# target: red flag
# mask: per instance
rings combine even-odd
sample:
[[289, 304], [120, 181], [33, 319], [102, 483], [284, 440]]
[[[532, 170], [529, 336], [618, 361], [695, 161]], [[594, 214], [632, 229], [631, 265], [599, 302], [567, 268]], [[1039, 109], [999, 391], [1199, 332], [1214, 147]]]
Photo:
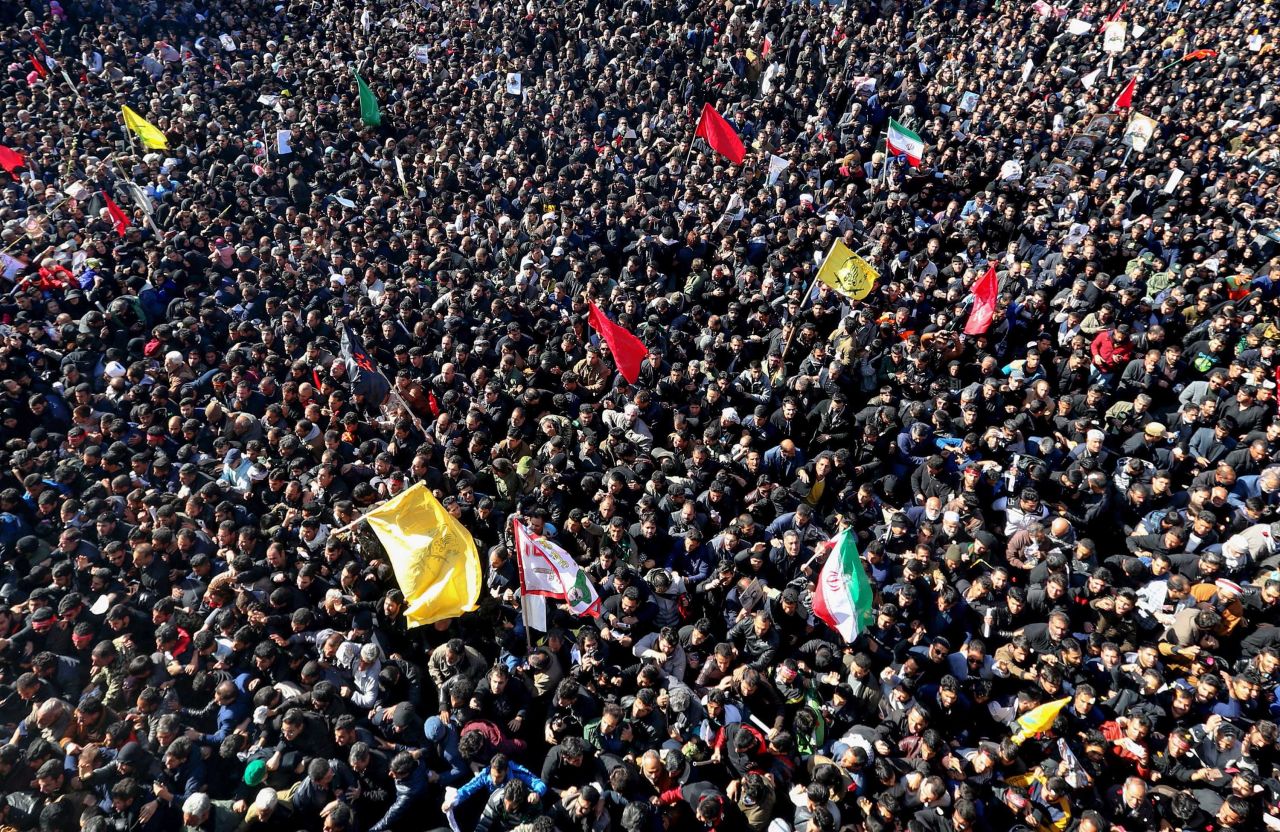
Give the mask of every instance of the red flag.
[[48, 76], [49, 72], [48, 68], [32, 53], [30, 56], [30, 61], [40, 78], [45, 78]]
[[1134, 76], [1126, 85], [1111, 107], [1112, 110], [1119, 110], [1131, 108], [1136, 84], [1136, 76]]
[[761, 57], [764, 58], [770, 54], [772, 50], [772, 41], [770, 36], [766, 34], [763, 40], [761, 50]]
[[41, 51], [44, 55], [52, 57], [38, 29], [33, 29], [31, 32]]
[[970, 335], [979, 335], [985, 333], [991, 324], [995, 311], [998, 288], [995, 266], [992, 262], [982, 277], [974, 284], [973, 291], [975, 299], [965, 326], [964, 333]]
[[1218, 53], [1215, 49], [1206, 49], [1195, 50], [1183, 56], [1181, 60], [1184, 62], [1191, 62], [1204, 59], [1216, 58]]
[[1127, 0], [1125, 0], [1113, 13], [1104, 18], [1104, 19], [1100, 26], [1099, 31], [1103, 31], [1109, 23], [1118, 19], [1120, 15], [1124, 12], [1127, 6]]
[[0, 144], [0, 166], [12, 176], [16, 180], [20, 179], [15, 172], [16, 167], [26, 167], [26, 160], [22, 153], [14, 150]]
[[628, 383], [634, 383], [638, 378], [641, 364], [648, 351], [644, 344], [633, 334], [623, 327], [609, 320], [594, 302], [590, 304], [589, 323], [600, 335], [607, 345], [619, 370]]
[[124, 237], [127, 229], [131, 224], [130, 219], [105, 191], [101, 191], [102, 195], [116, 231], [119, 236]]
[[739, 165], [743, 163], [745, 156], [745, 148], [732, 125], [709, 104], [705, 104], [694, 136], [704, 138], [712, 149]]

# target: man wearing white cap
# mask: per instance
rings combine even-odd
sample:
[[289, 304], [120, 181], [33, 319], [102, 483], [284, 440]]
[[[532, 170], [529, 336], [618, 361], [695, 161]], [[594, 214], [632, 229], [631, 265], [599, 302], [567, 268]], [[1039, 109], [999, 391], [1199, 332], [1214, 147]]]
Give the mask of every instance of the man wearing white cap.
[[1212, 583], [1201, 583], [1191, 587], [1191, 596], [1198, 604], [1209, 604], [1221, 617], [1221, 623], [1214, 633], [1220, 637], [1227, 637], [1244, 622], [1244, 610], [1242, 601], [1243, 589], [1237, 582], [1226, 578], [1219, 578]]
[[341, 697], [348, 698], [355, 707], [362, 709], [371, 709], [378, 706], [379, 700], [378, 680], [381, 669], [381, 653], [377, 645], [370, 643], [359, 645], [353, 642], [344, 642], [339, 649], [337, 658], [339, 662], [348, 666], [352, 674], [353, 680], [351, 686], [342, 686], [340, 690]]

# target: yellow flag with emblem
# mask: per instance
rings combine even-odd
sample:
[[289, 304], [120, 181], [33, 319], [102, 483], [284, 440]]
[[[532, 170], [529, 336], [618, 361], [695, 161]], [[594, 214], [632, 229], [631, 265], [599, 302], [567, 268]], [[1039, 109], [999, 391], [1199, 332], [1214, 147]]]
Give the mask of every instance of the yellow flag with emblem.
[[1028, 738], [1046, 732], [1052, 727], [1063, 708], [1071, 701], [1070, 696], [1043, 704], [1029, 711], [1018, 718], [1015, 723], [1017, 730], [1013, 738], [1014, 742], [1020, 744]]
[[481, 567], [475, 542], [465, 527], [440, 503], [423, 483], [418, 483], [364, 516], [385, 550], [407, 604], [405, 615], [410, 627], [426, 625], [476, 609], [482, 583]]
[[122, 106], [122, 116], [124, 123], [129, 130], [136, 134], [145, 147], [153, 149], [168, 149], [167, 139], [164, 133], [128, 106]]
[[872, 291], [880, 275], [868, 262], [849, 249], [843, 242], [836, 240], [818, 272], [818, 280], [842, 295], [853, 300], [862, 300]]

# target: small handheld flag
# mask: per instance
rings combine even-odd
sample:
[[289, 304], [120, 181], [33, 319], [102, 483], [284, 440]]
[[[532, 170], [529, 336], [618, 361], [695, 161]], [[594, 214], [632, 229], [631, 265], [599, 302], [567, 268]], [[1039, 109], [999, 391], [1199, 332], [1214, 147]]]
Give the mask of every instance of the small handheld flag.
[[896, 156], [905, 156], [911, 167], [919, 167], [923, 155], [925, 146], [920, 136], [895, 120], [890, 119], [887, 136], [887, 147], [890, 154]]
[[842, 637], [846, 643], [852, 643], [873, 621], [874, 592], [857, 548], [856, 536], [852, 529], [844, 529], [829, 545], [829, 550], [819, 575], [813, 602], [813, 614], [826, 623]]
[[836, 240], [818, 272], [818, 280], [842, 295], [853, 300], [862, 300], [872, 291], [880, 275], [868, 262], [849, 249], [843, 242]]
[[695, 134], [695, 138], [702, 137], [712, 149], [736, 164], [742, 164], [745, 158], [745, 147], [731, 124], [709, 104], [705, 104], [700, 117]]
[[1114, 102], [1111, 108], [1113, 110], [1118, 110], [1127, 109], [1132, 107], [1137, 77], [1135, 76], [1128, 82]]
[[373, 127], [381, 126], [381, 116], [377, 101], [368, 85], [353, 68], [353, 74], [357, 82], [361, 120], [366, 126]]
[[629, 383], [635, 383], [639, 376], [641, 363], [648, 351], [642, 341], [624, 327], [610, 320], [595, 303], [591, 303], [589, 310], [589, 325], [597, 331], [608, 346], [618, 370]]
[[128, 228], [131, 224], [129, 217], [125, 213], [114, 201], [106, 191], [102, 191], [101, 194], [104, 200], [106, 208], [109, 214], [116, 232], [120, 237], [124, 237]]
[[0, 145], [0, 166], [12, 176], [14, 180], [18, 180], [19, 176], [15, 171], [17, 168], [26, 166], [26, 160], [22, 153], [2, 145]]
[[994, 262], [975, 284], [973, 289], [975, 300], [964, 328], [965, 335], [980, 335], [986, 332], [993, 320], [998, 292], [998, 282]]

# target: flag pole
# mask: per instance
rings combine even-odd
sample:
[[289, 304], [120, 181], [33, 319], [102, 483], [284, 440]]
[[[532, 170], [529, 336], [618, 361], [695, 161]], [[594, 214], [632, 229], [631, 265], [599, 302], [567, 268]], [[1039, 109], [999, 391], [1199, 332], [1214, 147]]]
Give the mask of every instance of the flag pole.
[[362, 523], [367, 519], [365, 515], [362, 514], [351, 522], [335, 530], [331, 530], [329, 533], [329, 537], [347, 533]]
[[122, 109], [120, 117], [125, 134], [129, 141], [132, 154], [137, 154], [137, 149], [133, 133], [126, 122], [124, 114]]
[[[152, 217], [150, 212], [146, 209], [145, 205], [138, 205], [142, 210], [144, 218], [154, 234], [158, 236], [161, 234]], [[118, 160], [114, 158], [114, 153], [111, 158], [112, 163], [116, 168], [121, 177], [125, 182], [127, 187], [131, 186], [137, 187], [135, 183], [125, 175], [124, 171]], [[131, 190], [130, 194], [131, 200], [134, 195]]]
[[[810, 282], [801, 301], [799, 311], [802, 312], [807, 304], [818, 281], [823, 267], [832, 254], [830, 250]], [[794, 337], [799, 328], [798, 324], [793, 324], [793, 328], [784, 345], [781, 355], [784, 360]], [[834, 242], [831, 250], [834, 250]]]
[[520, 539], [518, 530], [519, 522], [519, 517], [515, 514], [511, 517], [513, 541], [516, 545], [515, 557], [517, 564], [518, 575], [521, 592], [520, 607], [521, 617], [525, 631], [527, 652], [531, 654], [533, 649], [532, 632], [528, 619], [528, 609], [525, 580], [523, 568], [523, 558], [520, 551], [519, 543]]

